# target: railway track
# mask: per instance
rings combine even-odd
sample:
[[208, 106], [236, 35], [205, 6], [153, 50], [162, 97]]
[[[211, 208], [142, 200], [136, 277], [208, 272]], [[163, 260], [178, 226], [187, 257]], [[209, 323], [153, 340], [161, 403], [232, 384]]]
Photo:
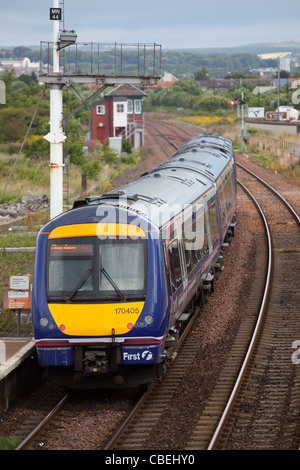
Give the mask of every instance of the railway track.
[[[147, 126], [148, 132], [150, 129], [150, 132], [153, 138], [160, 147], [163, 150], [167, 157], [169, 157], [172, 155], [172, 149], [174, 154], [174, 149], [177, 150], [181, 147], [179, 146], [178, 146], [166, 135], [161, 131], [159, 127], [152, 124], [151, 125], [148, 121]], [[168, 149], [166, 144], [168, 144]], [[169, 150], [170, 146], [171, 150]]]
[[[105, 448], [107, 450], [116, 449], [120, 450], [139, 449], [146, 449], [149, 438], [153, 432], [153, 428], [158, 424], [164, 409], [169, 403], [179, 384], [184, 378], [185, 373], [192, 361], [197, 351], [197, 343], [187, 340], [186, 345], [184, 350], [180, 350], [179, 356], [174, 365], [169, 372], [163, 384], [155, 384], [151, 388], [117, 432], [109, 442]], [[186, 450], [193, 449], [207, 448], [210, 438], [226, 403], [226, 399], [234, 385], [234, 378], [238, 376], [241, 359], [246, 353], [246, 346], [251, 333], [255, 327], [255, 315], [258, 310], [257, 302], [250, 303], [255, 310], [242, 323], [239, 336], [236, 341], [233, 349], [234, 351], [228, 364], [225, 368], [223, 374], [215, 390], [215, 396], [209, 409], [204, 412], [199, 426], [197, 425], [193, 436]], [[156, 137], [164, 140], [164, 136], [160, 129], [150, 126]], [[259, 288], [263, 283], [265, 273], [265, 269], [259, 269], [260, 277], [257, 281]], [[260, 292], [259, 298], [263, 295], [266, 300], [268, 287], [264, 293]], [[198, 426], [201, 430], [200, 434], [202, 438], [202, 448], [199, 439]], [[270, 276], [271, 265], [269, 265], [268, 274]], [[165, 139], [170, 144], [170, 138]], [[159, 142], [163, 149], [165, 147]], [[257, 295], [257, 290], [254, 295]]]
[[[300, 395], [299, 391], [300, 373], [292, 359], [293, 346], [300, 336], [300, 323], [298, 312], [299, 287], [300, 283], [299, 216], [289, 203], [267, 183], [239, 164], [240, 172], [247, 172], [247, 176], [240, 185], [254, 201], [262, 216], [266, 228], [267, 238], [265, 252], [269, 253], [263, 268], [259, 259], [258, 275], [253, 293], [249, 300], [248, 313], [243, 320], [232, 351], [211, 399], [206, 407], [187, 447], [188, 450], [197, 449], [289, 449], [298, 448], [300, 415], [299, 410]], [[264, 185], [264, 191], [258, 190], [255, 197], [247, 188], [247, 182], [250, 187]], [[225, 410], [217, 423], [212, 418], [219, 415], [221, 409]], [[232, 378], [233, 374], [239, 378], [233, 386]], [[245, 357], [240, 370], [236, 365]], [[250, 345], [246, 351], [245, 346], [249, 341]], [[260, 289], [265, 282], [265, 290]], [[229, 400], [224, 403], [224, 399], [229, 396]], [[254, 334], [249, 340], [251, 330]]]
[[111, 450], [115, 449], [122, 450], [142, 450], [147, 448], [151, 432], [159, 421], [163, 412], [168, 405], [172, 396], [177, 389], [179, 384], [184, 377], [186, 371], [193, 360], [198, 347], [196, 343], [189, 340], [189, 333], [200, 311], [197, 307], [190, 322], [179, 339], [179, 354], [174, 363], [170, 366], [166, 376], [162, 382], [153, 382], [123, 423], [105, 446], [103, 450]]
[[273, 188], [242, 165], [238, 164], [238, 172], [246, 188], [250, 188], [255, 198], [259, 201], [269, 225], [271, 242], [270, 254], [272, 270], [268, 281], [269, 291], [264, 314], [263, 327], [259, 333], [253, 356], [250, 361], [238, 395], [233, 406], [225, 428], [214, 441], [214, 448], [231, 449], [261, 449], [277, 450], [297, 449], [299, 444], [300, 402], [300, 370], [293, 360], [293, 345], [300, 337], [299, 299], [300, 273], [300, 221], [299, 216], [288, 202]]
[[53, 395], [47, 395], [45, 404], [42, 408], [38, 413], [33, 413], [31, 417], [29, 417], [16, 433], [16, 437], [20, 438], [22, 440], [14, 450], [26, 450], [30, 445], [37, 437], [38, 435], [54, 417], [59, 411], [63, 409], [69, 398], [68, 393], [64, 394], [60, 392]]
[[260, 251], [256, 257], [255, 276], [255, 280], [249, 293], [249, 302], [243, 316], [233, 347], [220, 376], [217, 384], [194, 430], [186, 449], [189, 450], [213, 450], [220, 441], [221, 436], [232, 412], [232, 408], [234, 404], [254, 351], [259, 334], [261, 330], [264, 318], [265, 308], [269, 293], [272, 265], [271, 236], [268, 225], [263, 212], [259, 205], [250, 192], [240, 183], [241, 187], [245, 190], [254, 203], [262, 218], [266, 231], [266, 237], [262, 237], [260, 241]]
[[[256, 278], [249, 296], [249, 304], [241, 323], [240, 328], [228, 359], [210, 399], [207, 404], [185, 450], [224, 449], [292, 449], [298, 447], [299, 409], [299, 375], [291, 359], [291, 348], [293, 341], [298, 337], [292, 327], [288, 336], [278, 343], [281, 329], [287, 326], [286, 314], [279, 318], [279, 311], [274, 307], [273, 298], [278, 305], [278, 284], [276, 274], [278, 260], [274, 258], [274, 253], [285, 253], [284, 248], [279, 248], [274, 244], [268, 222], [263, 210], [246, 186], [240, 182], [241, 186], [254, 201], [260, 212], [266, 228], [266, 239], [261, 241], [261, 256], [267, 253], [262, 264], [262, 258], [257, 258]], [[163, 384], [155, 387], [149, 391], [149, 396], [145, 396], [141, 404], [124, 424], [121, 431], [111, 440], [105, 449], [131, 450], [136, 449], [147, 449], [149, 439], [154, 427], [158, 425], [162, 412], [182, 379], [187, 366], [195, 352], [194, 348], [187, 341], [187, 348], [182, 357], [180, 351], [178, 366], [171, 370]], [[296, 311], [292, 310], [291, 324], [295, 322]], [[278, 438], [274, 434], [274, 428]]]
[[163, 121], [164, 120], [156, 120], [146, 119], [146, 130], [152, 137], [157, 144], [163, 151], [167, 158], [171, 156], [190, 138], [195, 136], [199, 133], [199, 129], [186, 126], [183, 128], [176, 123]]
[[[207, 443], [207, 435], [203, 430], [209, 421], [206, 416], [211, 416], [213, 407], [217, 408], [220, 402], [219, 391], [215, 390], [206, 410], [196, 428], [188, 449], [203, 448], [208, 444], [208, 449], [286, 450], [297, 449], [299, 444], [300, 402], [300, 371], [292, 360], [292, 345], [300, 336], [300, 325], [298, 304], [300, 279], [299, 216], [287, 201], [267, 183], [244, 167], [238, 164], [244, 184], [240, 183], [250, 197], [260, 201], [268, 235], [268, 265], [266, 285], [252, 339], [236, 383], [211, 440]], [[251, 316], [246, 320], [249, 326], [245, 326], [243, 321], [235, 343], [240, 343], [240, 337], [244, 335], [244, 327], [249, 330], [251, 321]], [[229, 376], [232, 365], [231, 357], [223, 371], [223, 377]], [[224, 388], [221, 377], [219, 388], [224, 397]], [[280, 209], [274, 210], [280, 200]], [[254, 196], [246, 187], [251, 187]], [[250, 308], [253, 303], [250, 297]], [[259, 189], [263, 184], [264, 190]]]

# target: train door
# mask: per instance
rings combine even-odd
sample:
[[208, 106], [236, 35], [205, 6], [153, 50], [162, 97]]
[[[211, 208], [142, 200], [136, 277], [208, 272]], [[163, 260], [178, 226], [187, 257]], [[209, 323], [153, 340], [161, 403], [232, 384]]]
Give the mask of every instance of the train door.
[[207, 236], [207, 240], [208, 246], [209, 254], [210, 256], [213, 250], [212, 240], [211, 229], [211, 223], [209, 213], [209, 203], [207, 199], [207, 198], [206, 194], [204, 197], [205, 209], [205, 228]]
[[180, 262], [181, 271], [182, 279], [182, 285], [183, 289], [181, 297], [180, 296], [179, 307], [182, 303], [184, 304], [186, 303], [188, 280], [188, 278], [185, 257], [185, 249], [183, 240], [182, 225], [182, 221], [181, 217], [178, 217], [175, 221], [174, 225], [178, 240], [178, 246]]

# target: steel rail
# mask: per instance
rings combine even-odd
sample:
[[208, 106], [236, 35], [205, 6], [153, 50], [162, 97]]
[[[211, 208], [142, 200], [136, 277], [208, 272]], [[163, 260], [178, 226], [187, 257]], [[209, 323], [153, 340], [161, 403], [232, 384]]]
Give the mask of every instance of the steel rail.
[[268, 223], [264, 213], [261, 207], [256, 199], [250, 191], [238, 180], [238, 184], [241, 186], [254, 202], [260, 213], [266, 230], [268, 245], [268, 262], [267, 273], [264, 291], [259, 313], [255, 328], [251, 340], [250, 344], [245, 357], [237, 379], [230, 396], [217, 427], [207, 449], [208, 450], [213, 450], [221, 433], [226, 420], [234, 402], [236, 397], [248, 365], [253, 353], [260, 330], [270, 290], [273, 260], [272, 255], [272, 242], [271, 235]]
[[[272, 259], [272, 241], [268, 223], [263, 211], [255, 197], [252, 194], [240, 181], [238, 181], [239, 185], [245, 190], [255, 203], [259, 210], [266, 228], [268, 241], [268, 258], [269, 256], [266, 283], [257, 323], [253, 334], [252, 339], [237, 380], [226, 406], [215, 432], [207, 449], [212, 451], [220, 435], [227, 417], [237, 394], [239, 388], [248, 363], [254, 349], [255, 344], [261, 324], [270, 288], [270, 284], [273, 260]], [[241, 164], [236, 162], [236, 165], [251, 175], [259, 181], [281, 200], [298, 222], [300, 225], [300, 218], [298, 214], [290, 204], [278, 191], [265, 181], [250, 170]]]
[[[114, 443], [117, 443], [120, 437], [135, 417], [144, 403], [148, 398], [151, 394], [154, 389], [160, 384], [154, 381], [150, 384], [148, 389], [144, 392], [134, 407], [129, 413], [120, 426], [115, 432], [111, 438], [106, 443], [102, 450], [113, 450]], [[178, 349], [179, 351], [183, 343], [187, 337], [190, 330], [200, 310], [199, 307], [197, 307], [190, 320], [182, 332], [181, 336], [179, 337], [178, 344]]]
[[241, 164], [236, 162], [237, 167], [238, 166], [250, 174], [258, 180], [264, 185], [268, 188], [279, 198], [280, 198], [290, 211], [297, 220], [299, 225], [300, 223], [300, 218], [298, 214], [285, 198], [279, 193], [274, 188], [261, 178], [252, 172], [252, 171], [245, 167]]
[[29, 444], [36, 436], [40, 431], [56, 413], [59, 410], [64, 406], [67, 401], [69, 397], [67, 393], [59, 402], [47, 415], [33, 430], [15, 449], [16, 450], [23, 450], [27, 448]]
[[118, 441], [120, 437], [126, 429], [137, 414], [139, 410], [157, 384], [155, 383], [157, 382], [152, 382], [149, 387], [142, 395], [134, 407], [129, 413], [120, 426], [109, 440], [105, 445], [102, 450], [113, 450], [113, 448], [114, 444]]
[[175, 147], [176, 150], [180, 149], [179, 148], [176, 144], [158, 129], [153, 125], [149, 123], [146, 124], [146, 125], [148, 129], [150, 128], [155, 129], [153, 130], [157, 133], [151, 133], [152, 136], [155, 141], [167, 156], [169, 158], [172, 156], [166, 149], [159, 141], [159, 138], [166, 140], [171, 146]]

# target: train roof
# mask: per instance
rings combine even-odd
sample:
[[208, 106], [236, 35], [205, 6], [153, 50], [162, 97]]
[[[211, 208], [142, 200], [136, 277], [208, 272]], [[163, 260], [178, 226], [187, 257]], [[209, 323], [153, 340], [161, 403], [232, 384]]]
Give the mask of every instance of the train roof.
[[206, 193], [209, 189], [213, 188], [218, 177], [233, 157], [232, 142], [216, 134], [200, 134], [186, 142], [179, 151], [147, 173], [142, 175], [138, 179], [127, 184], [119, 189], [90, 200], [90, 204], [107, 204], [126, 208], [145, 217], [158, 226], [162, 226], [169, 220], [170, 214], [173, 210], [179, 212]]

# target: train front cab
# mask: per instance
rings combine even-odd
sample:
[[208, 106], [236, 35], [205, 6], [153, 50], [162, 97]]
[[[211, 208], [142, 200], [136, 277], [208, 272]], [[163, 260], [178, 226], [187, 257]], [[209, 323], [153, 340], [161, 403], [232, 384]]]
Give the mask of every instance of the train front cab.
[[[35, 268], [33, 303], [33, 314], [34, 332], [39, 361], [53, 381], [66, 385], [71, 388], [102, 388], [115, 386], [134, 386], [152, 381], [164, 355], [164, 339], [169, 320], [169, 303], [161, 244], [158, 232], [153, 226], [147, 233], [140, 229], [138, 237], [123, 240], [119, 237], [121, 226], [116, 223], [117, 236], [112, 240], [101, 235], [101, 223], [68, 225], [55, 227], [49, 232], [45, 229], [39, 237], [37, 245], [37, 262]], [[137, 272], [133, 279], [132, 272], [135, 268]]]

